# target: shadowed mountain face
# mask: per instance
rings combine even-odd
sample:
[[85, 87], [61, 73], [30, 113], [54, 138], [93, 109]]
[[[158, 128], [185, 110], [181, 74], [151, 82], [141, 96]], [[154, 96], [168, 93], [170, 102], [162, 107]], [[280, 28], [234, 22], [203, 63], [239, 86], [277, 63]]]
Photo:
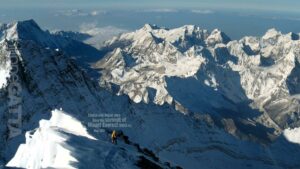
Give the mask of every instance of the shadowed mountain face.
[[[70, 152], [66, 164], [70, 163], [67, 168], [138, 168], [147, 165], [164, 168], [179, 166], [183, 168], [194, 168], [199, 165], [205, 168], [232, 168], [232, 164], [237, 168], [299, 168], [300, 164], [297, 158], [300, 154], [300, 146], [285, 132], [284, 128], [290, 126], [298, 127], [299, 118], [295, 112], [298, 106], [297, 93], [297, 74], [299, 41], [289, 35], [283, 35], [272, 29], [263, 38], [246, 37], [239, 41], [231, 41], [223, 32], [216, 30], [209, 32], [194, 26], [186, 26], [176, 29], [169, 30], [147, 25], [135, 32], [124, 34], [107, 42], [105, 47], [102, 51], [75, 40], [62, 33], [52, 34], [39, 28], [33, 20], [3, 25], [0, 30], [0, 72], [7, 78], [0, 78], [0, 125], [1, 143], [0, 162], [13, 167], [34, 168], [57, 167], [57, 159], [64, 152]], [[96, 133], [88, 124], [91, 120], [87, 115], [91, 113], [98, 114], [121, 114], [132, 127], [119, 129], [127, 139], [120, 139], [117, 146], [110, 144], [108, 133], [112, 128], [105, 128], [105, 133]], [[10, 92], [9, 88], [12, 83], [12, 67], [18, 65], [17, 75], [22, 88], [21, 94], [22, 102], [22, 120], [21, 135], [8, 139], [9, 101]], [[37, 146], [44, 146], [37, 143], [54, 146], [56, 151], [50, 149], [45, 152]], [[270, 58], [275, 61], [269, 65], [261, 65], [261, 58]], [[16, 65], [12, 63], [12, 50], [17, 53], [18, 61]], [[96, 70], [89, 67], [88, 62], [94, 62], [94, 68], [100, 69], [101, 76], [95, 74]], [[68, 115], [69, 121], [59, 120]], [[59, 118], [55, 118], [53, 111], [59, 114]], [[94, 80], [90, 77], [97, 77], [100, 82]]]

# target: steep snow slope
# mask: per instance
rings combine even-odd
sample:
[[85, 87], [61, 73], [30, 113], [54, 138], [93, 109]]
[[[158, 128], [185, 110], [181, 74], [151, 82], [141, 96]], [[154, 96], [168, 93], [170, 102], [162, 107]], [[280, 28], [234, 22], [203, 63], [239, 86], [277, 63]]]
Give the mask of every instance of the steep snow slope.
[[60, 110], [53, 110], [51, 120], [40, 120], [39, 127], [31, 131], [26, 132], [26, 143], [20, 145], [13, 159], [8, 162], [6, 166], [9, 167], [19, 167], [29, 169], [52, 168], [66, 169], [79, 168], [88, 168], [107, 169], [116, 168], [120, 169], [125, 168], [130, 168], [134, 169], [138, 167], [134, 163], [139, 160], [139, 156], [142, 156], [143, 154], [134, 150], [130, 145], [123, 144], [122, 147], [111, 144], [105, 140], [98, 140], [89, 134], [86, 129], [81, 123], [81, 122]]
[[[87, 112], [92, 112], [96, 110], [101, 110], [101, 105], [97, 104], [100, 99], [99, 93], [95, 91], [100, 91], [96, 84], [92, 82], [82, 70], [76, 66], [76, 64], [65, 55], [60, 52], [54, 50], [48, 49], [32, 41], [20, 40], [15, 41], [2, 41], [0, 44], [0, 57], [4, 64], [11, 66], [12, 63], [10, 61], [12, 56], [10, 54], [12, 49], [8, 49], [9, 44], [15, 48], [13, 50], [19, 53], [17, 65], [17, 77], [20, 79], [19, 84], [23, 87], [19, 94], [21, 103], [20, 113], [21, 111], [22, 126], [21, 130], [24, 135], [24, 132], [38, 127], [39, 120], [43, 118], [47, 120], [50, 116], [50, 111], [56, 108], [62, 108], [67, 111], [72, 113], [73, 118], [79, 115], [85, 116]], [[19, 144], [25, 140], [22, 134], [12, 139], [9, 139], [8, 134], [9, 134], [7, 126], [9, 119], [15, 118], [13, 115], [9, 114], [9, 106], [11, 103], [9, 99], [13, 93], [7, 89], [11, 83], [11, 79], [8, 79], [8, 85], [0, 89], [0, 117], [1, 121], [0, 125], [1, 143], [0, 147], [1, 151], [1, 160], [7, 161], [13, 156]], [[7, 69], [11, 75], [13, 73]]]
[[85, 137], [89, 139], [96, 139], [89, 135], [86, 130], [84, 126], [78, 121], [65, 113], [65, 112], [57, 110], [52, 111], [52, 116], [50, 120], [41, 120], [39, 123], [39, 127], [34, 131], [30, 132], [26, 132], [25, 136], [26, 138], [26, 143], [20, 145], [17, 152], [15, 156], [6, 166], [13, 167], [20, 167], [29, 169], [48, 168], [50, 167], [55, 168], [73, 168], [70, 163], [78, 162], [71, 154], [71, 152], [64, 144], [69, 137], [63, 133], [73, 134], [79, 136]]

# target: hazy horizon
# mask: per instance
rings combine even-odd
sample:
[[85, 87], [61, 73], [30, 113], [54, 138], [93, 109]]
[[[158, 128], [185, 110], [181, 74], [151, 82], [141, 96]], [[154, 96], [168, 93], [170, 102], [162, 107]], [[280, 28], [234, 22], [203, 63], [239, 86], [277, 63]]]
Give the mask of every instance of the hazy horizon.
[[249, 0], [245, 1], [237, 0], [187, 0], [183, 1], [179, 0], [142, 0], [112, 0], [108, 1], [104, 0], [90, 0], [86, 1], [80, 0], [52, 0], [48, 1], [42, 0], [0, 0], [1, 6], [0, 8], [11, 7], [11, 6], [16, 7], [52, 7], [61, 8], [72, 7], [70, 8], [79, 7], [93, 7], [120, 8], [124, 9], [129, 8], [133, 8], [137, 7], [142, 8], [199, 8], [224, 9], [235, 9], [258, 10], [264, 10], [292, 12], [300, 13], [299, 9], [300, 1], [292, 0], [284, 0], [286, 1], [278, 0], [263, 0], [265, 1], [257, 0]]
[[[173, 1], [169, 0], [157, 1], [159, 0], [145, 1], [129, 0], [125, 1], [117, 0], [110, 1], [96, 0], [85, 1], [79, 0], [53, 0], [49, 1], [39, 0], [0, 0], [0, 23], [5, 23], [23, 20], [34, 19], [43, 29], [88, 32], [94, 32], [105, 35], [107, 38], [122, 32], [132, 31], [138, 29], [147, 23], [155, 24], [161, 27], [173, 28], [185, 25], [195, 25], [205, 29], [211, 30], [217, 28], [223, 31], [233, 39], [239, 39], [244, 36], [261, 36], [269, 29], [274, 28], [285, 33], [291, 32], [300, 33], [300, 13], [295, 8], [300, 5], [300, 1], [288, 0], [284, 2], [277, 0], [274, 1], [268, 0], [261, 2], [257, 0], [246, 1], [229, 0], [224, 3], [220, 0], [214, 0], [210, 1], [206, 0], [189, 0], [182, 2], [178, 0]], [[14, 6], [14, 10], [11, 10], [11, 6]]]

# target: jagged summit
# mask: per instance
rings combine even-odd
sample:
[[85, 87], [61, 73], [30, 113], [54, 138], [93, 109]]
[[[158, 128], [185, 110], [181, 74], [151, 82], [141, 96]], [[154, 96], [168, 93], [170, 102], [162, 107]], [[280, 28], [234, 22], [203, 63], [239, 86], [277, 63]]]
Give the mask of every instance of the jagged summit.
[[67, 48], [69, 47], [67, 46], [72, 44], [72, 39], [66, 38], [62, 36], [52, 34], [48, 31], [46, 31], [42, 30], [34, 20], [25, 20], [7, 24], [4, 25], [2, 31], [0, 28], [0, 39], [2, 40], [4, 39], [17, 41], [31, 41], [35, 43], [44, 47], [46, 47], [54, 49], [60, 49]]
[[278, 31], [274, 28], [270, 29], [269, 29], [262, 38], [265, 39], [275, 38], [282, 35], [283, 34], [279, 31]]
[[29, 31], [29, 29], [31, 29], [35, 28], [36, 29], [31, 31], [33, 32], [34, 31], [42, 31], [42, 30], [36, 22], [32, 19], [29, 20], [21, 21], [16, 22], [15, 24], [18, 29], [19, 32], [26, 33], [22, 31], [26, 31], [24, 30]]
[[76, 62], [80, 64], [85, 71], [89, 72], [93, 77], [97, 77], [98, 73], [92, 69], [91, 70], [90, 64], [97, 61], [101, 55], [101, 52], [95, 48], [89, 45], [77, 40], [74, 36], [75, 32], [72, 36], [70, 33], [62, 33], [52, 32], [52, 33], [47, 30], [43, 30], [38, 26], [34, 20], [25, 20], [27, 21], [22, 21], [6, 24], [3, 25], [0, 29], [0, 40], [6, 39], [8, 40], [27, 41], [31, 41], [44, 48], [49, 48], [55, 50], [59, 50], [65, 53], [70, 57], [75, 58]]
[[214, 29], [208, 37], [207, 40], [206, 39], [208, 45], [212, 45], [213, 47], [213, 45], [221, 43], [226, 44], [230, 41], [230, 38], [223, 32], [218, 29]]
[[274, 28], [270, 29], [262, 36], [262, 39], [272, 41], [273, 39], [273, 41], [278, 39], [279, 38], [284, 38], [288, 39], [285, 41], [291, 40], [295, 41], [299, 40], [299, 34], [297, 34], [292, 32], [286, 33], [288, 34], [283, 34], [283, 33], [279, 31]]
[[20, 21], [5, 25], [6, 29], [3, 36], [0, 38], [4, 39], [5, 38], [9, 40], [14, 40], [19, 39], [24, 40], [28, 40], [38, 36], [42, 36], [46, 34], [45, 33], [37, 24], [34, 20], [28, 20], [24, 21]]
[[[105, 47], [108, 48], [113, 45], [111, 44], [118, 45], [113, 47], [120, 47], [122, 41], [125, 42], [129, 42], [133, 44], [139, 44], [149, 46], [145, 44], [158, 45], [161, 44], [162, 46], [172, 44], [168, 46], [174, 46], [182, 52], [186, 52], [189, 48], [195, 45], [200, 46], [206, 46], [208, 45], [213, 46], [217, 44], [227, 44], [231, 39], [223, 32], [217, 29], [216, 29], [211, 32], [194, 25], [185, 25], [181, 27], [172, 29], [163, 28], [153, 25], [147, 24], [143, 27], [133, 32], [123, 34], [118, 37], [111, 40], [105, 42]], [[155, 40], [153, 44], [151, 44], [151, 40]]]
[[148, 24], [148, 23], [144, 25], [141, 29], [147, 31], [151, 31], [155, 29], [161, 29], [159, 27], [154, 24]]

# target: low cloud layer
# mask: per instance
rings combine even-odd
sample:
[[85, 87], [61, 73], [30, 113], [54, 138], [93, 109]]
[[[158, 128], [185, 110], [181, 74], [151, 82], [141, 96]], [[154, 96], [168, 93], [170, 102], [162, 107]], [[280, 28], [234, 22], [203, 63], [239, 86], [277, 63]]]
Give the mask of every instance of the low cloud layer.
[[80, 32], [83, 33], [91, 35], [92, 37], [86, 40], [85, 43], [87, 43], [92, 45], [95, 47], [99, 48], [102, 46], [103, 42], [112, 38], [113, 37], [123, 33], [130, 31], [125, 29], [112, 26], [99, 27], [98, 28], [97, 23], [85, 23], [80, 25]]
[[148, 9], [137, 11], [140, 12], [147, 12], [152, 13], [150, 12], [161, 13], [174, 13], [178, 12], [178, 10], [169, 8], [163, 8], [159, 9]]
[[102, 10], [94, 10], [88, 11], [77, 9], [71, 9], [67, 10], [64, 10], [60, 11], [54, 15], [59, 16], [97, 16], [102, 14], [106, 14], [106, 11]]
[[205, 10], [201, 9], [194, 9], [196, 10], [191, 10], [192, 13], [203, 14], [211, 14], [216, 13], [214, 11], [206, 9]]

